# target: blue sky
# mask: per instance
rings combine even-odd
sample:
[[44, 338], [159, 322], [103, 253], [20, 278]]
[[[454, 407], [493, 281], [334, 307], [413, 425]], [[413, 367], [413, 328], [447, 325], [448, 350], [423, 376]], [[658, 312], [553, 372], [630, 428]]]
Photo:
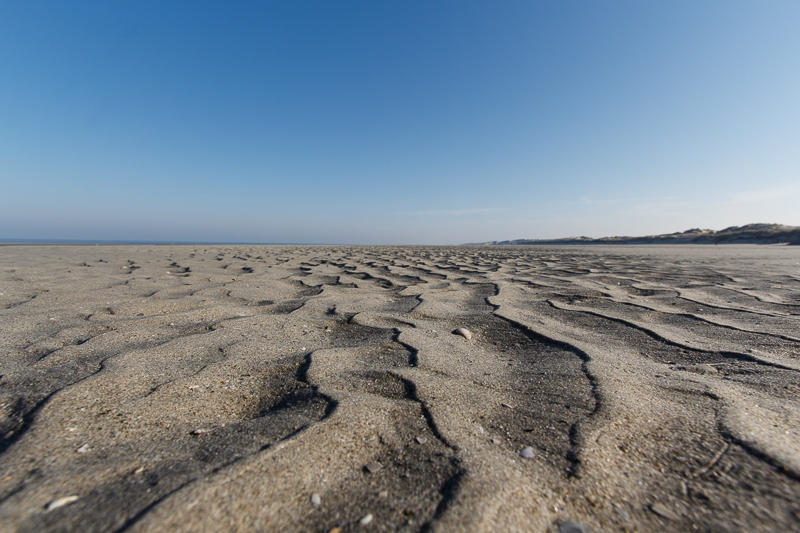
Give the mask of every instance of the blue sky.
[[0, 3], [0, 238], [261, 242], [442, 244], [506, 239], [648, 234], [764, 222], [800, 224], [800, 2], [672, 1], [372, 2], [149, 2], [143, 1], [45, 2], [29, 1]]

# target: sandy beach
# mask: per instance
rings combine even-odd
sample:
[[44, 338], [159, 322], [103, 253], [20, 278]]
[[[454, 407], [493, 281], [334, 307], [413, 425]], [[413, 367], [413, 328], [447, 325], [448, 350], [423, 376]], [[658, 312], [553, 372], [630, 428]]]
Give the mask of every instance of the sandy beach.
[[[399, 247], [315, 246], [0, 246], [0, 532], [395, 531], [543, 532], [548, 531], [792, 531], [800, 528], [800, 247], [773, 246]], [[470, 339], [453, 333], [459, 327], [471, 331]]]

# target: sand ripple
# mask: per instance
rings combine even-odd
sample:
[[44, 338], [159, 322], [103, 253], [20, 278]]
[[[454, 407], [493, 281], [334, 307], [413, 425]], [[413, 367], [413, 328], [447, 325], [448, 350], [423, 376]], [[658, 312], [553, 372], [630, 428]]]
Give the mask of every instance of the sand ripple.
[[[788, 247], [559, 247], [8, 246], [0, 250], [0, 531], [328, 531], [337, 526], [346, 531], [547, 531], [570, 519], [593, 531], [794, 530], [800, 525], [800, 250]], [[471, 331], [470, 339], [452, 333], [459, 327]], [[70, 504], [46, 507], [67, 497]]]

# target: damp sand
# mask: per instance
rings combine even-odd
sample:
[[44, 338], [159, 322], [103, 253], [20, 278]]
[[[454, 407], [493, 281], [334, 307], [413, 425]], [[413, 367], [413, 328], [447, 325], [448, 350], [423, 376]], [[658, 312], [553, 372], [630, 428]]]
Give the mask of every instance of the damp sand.
[[[800, 248], [759, 246], [438, 247], [145, 246], [3, 246], [0, 255], [0, 531], [548, 531], [583, 527], [586, 531], [795, 530], [800, 525]], [[453, 332], [467, 328], [471, 338]]]

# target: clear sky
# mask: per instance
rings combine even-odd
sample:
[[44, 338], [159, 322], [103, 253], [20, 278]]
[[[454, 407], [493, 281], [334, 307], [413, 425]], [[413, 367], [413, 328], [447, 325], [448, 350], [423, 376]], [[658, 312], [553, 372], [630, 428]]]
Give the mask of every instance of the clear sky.
[[507, 239], [648, 234], [766, 222], [800, 225], [800, 1], [483, 1], [363, 1], [187, 2], [6, 0], [0, 4], [0, 238], [258, 242], [443, 244]]

